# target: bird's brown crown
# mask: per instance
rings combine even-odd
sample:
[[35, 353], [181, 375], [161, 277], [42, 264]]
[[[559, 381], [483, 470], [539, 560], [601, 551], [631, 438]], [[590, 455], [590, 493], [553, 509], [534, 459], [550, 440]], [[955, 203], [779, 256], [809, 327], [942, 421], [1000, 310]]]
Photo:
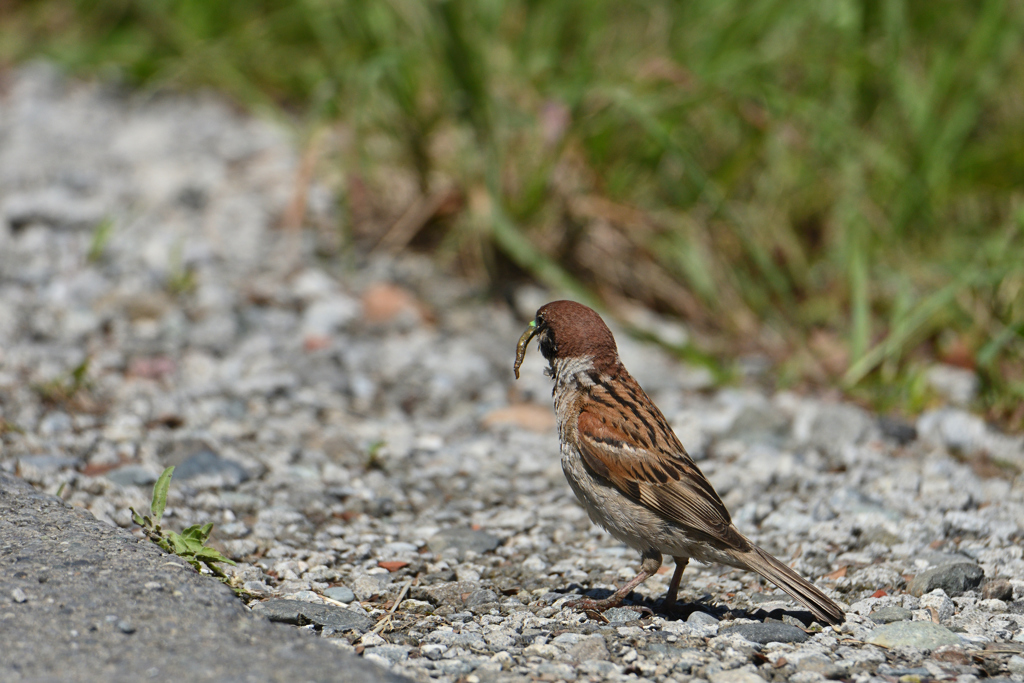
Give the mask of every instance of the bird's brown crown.
[[599, 368], [616, 364], [618, 360], [617, 347], [611, 331], [598, 314], [591, 308], [573, 301], [561, 300], [549, 303], [541, 307], [537, 312], [535, 320], [542, 353], [547, 360], [583, 357], [592, 359], [595, 366]]

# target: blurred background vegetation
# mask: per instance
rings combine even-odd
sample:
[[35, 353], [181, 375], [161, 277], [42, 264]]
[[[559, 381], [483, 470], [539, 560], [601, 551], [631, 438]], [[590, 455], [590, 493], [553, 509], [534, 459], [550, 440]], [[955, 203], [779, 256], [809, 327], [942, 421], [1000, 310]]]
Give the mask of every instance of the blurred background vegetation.
[[[0, 0], [0, 68], [43, 56], [76, 73], [152, 88], [214, 88], [243, 106], [288, 122], [306, 149], [304, 168], [339, 189], [343, 234], [352, 250], [427, 250], [445, 267], [488, 281], [500, 295], [527, 278], [624, 314], [641, 306], [685, 321], [692, 334], [677, 351], [728, 374], [729, 359], [752, 353], [770, 358], [781, 386], [836, 386], [874, 408], [911, 414], [935, 402], [926, 369], [941, 362], [975, 371], [981, 386], [972, 406], [1012, 430], [1024, 427], [1024, 4], [1018, 0], [964, 2], [713, 0]], [[283, 220], [301, 226], [301, 208]]]

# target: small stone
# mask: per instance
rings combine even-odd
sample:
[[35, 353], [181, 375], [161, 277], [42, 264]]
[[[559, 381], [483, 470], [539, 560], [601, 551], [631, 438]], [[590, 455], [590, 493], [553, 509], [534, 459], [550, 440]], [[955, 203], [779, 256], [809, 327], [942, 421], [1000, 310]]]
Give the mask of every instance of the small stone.
[[882, 416], [878, 418], [878, 426], [883, 436], [887, 438], [891, 439], [901, 446], [912, 442], [917, 439], [917, 430], [915, 426], [898, 418], [886, 416]]
[[400, 286], [388, 283], [378, 283], [367, 288], [362, 297], [362, 311], [365, 319], [368, 323], [381, 325], [396, 323], [404, 327], [418, 324], [423, 317], [419, 303], [412, 293]]
[[366, 647], [374, 647], [386, 644], [387, 642], [383, 637], [376, 633], [371, 632], [364, 635], [359, 642]]
[[76, 467], [82, 463], [80, 458], [58, 455], [34, 455], [20, 457], [17, 461], [19, 469], [32, 468], [42, 471], [48, 471]]
[[514, 631], [510, 630], [500, 630], [487, 633], [484, 637], [485, 641], [491, 650], [504, 650], [515, 645], [516, 639], [516, 635]]
[[104, 476], [110, 481], [121, 486], [137, 486], [139, 487], [151, 485], [156, 481], [158, 477], [150, 468], [140, 465], [126, 465], [110, 471]]
[[611, 623], [624, 623], [639, 620], [641, 613], [632, 609], [624, 607], [618, 607], [604, 611], [603, 616]]
[[942, 589], [937, 589], [921, 597], [919, 604], [919, 609], [925, 609], [934, 610], [933, 614], [937, 615], [940, 622], [948, 620], [953, 614], [955, 610], [954, 604]]
[[984, 599], [996, 599], [1004, 601], [1012, 601], [1013, 597], [1013, 586], [1007, 579], [993, 579], [984, 585], [982, 589], [982, 594]]
[[738, 624], [721, 630], [719, 634], [724, 635], [740, 634], [743, 638], [755, 643], [764, 644], [771, 642], [787, 643], [794, 642], [805, 642], [808, 638], [807, 634], [801, 629], [784, 623], [769, 623], [750, 623]]
[[384, 592], [387, 586], [390, 581], [389, 574], [355, 574], [349, 581], [350, 587], [354, 594], [361, 600], [368, 600], [374, 595], [378, 595]]
[[410, 592], [411, 598], [427, 601], [435, 605], [449, 605], [459, 609], [463, 604], [465, 598], [482, 589], [478, 582], [444, 582], [425, 586], [413, 586]]
[[962, 642], [957, 635], [948, 629], [932, 622], [920, 621], [900, 621], [880, 626], [868, 632], [864, 642], [890, 648], [904, 646], [913, 647], [924, 650], [933, 650], [944, 645], [958, 645]]
[[409, 565], [409, 562], [399, 561], [378, 561], [378, 566], [390, 572], [395, 572]]
[[28, 600], [27, 596], [24, 591], [20, 588], [16, 588], [11, 591], [11, 597], [14, 602], [19, 604], [24, 603]]
[[466, 598], [465, 603], [466, 607], [472, 607], [488, 603], [496, 603], [499, 599], [497, 595], [493, 590], [483, 589], [474, 592]]
[[584, 674], [598, 677], [600, 681], [606, 679], [611, 676], [622, 672], [623, 667], [612, 662], [598, 659], [584, 660], [577, 667], [578, 671]]
[[432, 604], [426, 601], [411, 599], [405, 599], [400, 605], [400, 610], [410, 613], [417, 614], [428, 614], [433, 612], [434, 608]]
[[440, 674], [458, 679], [474, 670], [474, 665], [460, 659], [454, 658], [453, 659], [439, 660], [434, 663], [434, 670]]
[[908, 592], [918, 597], [937, 589], [943, 589], [948, 596], [958, 596], [969, 590], [978, 587], [984, 577], [984, 571], [976, 564], [968, 562], [960, 562], [953, 564], [947, 564], [924, 571], [915, 576], [908, 586]]
[[347, 604], [355, 600], [355, 594], [350, 588], [343, 586], [334, 586], [323, 591], [323, 596], [335, 601]]
[[965, 652], [963, 647], [959, 645], [947, 645], [934, 649], [931, 656], [933, 660], [959, 665], [968, 665], [971, 661], [971, 657]]
[[608, 652], [604, 637], [598, 634], [583, 638], [569, 647], [567, 651], [568, 655], [575, 661], [582, 662], [582, 661], [608, 659]]
[[491, 662], [497, 663], [503, 670], [509, 670], [514, 664], [514, 660], [510, 654], [506, 651], [499, 651], [494, 654], [491, 659]]
[[385, 643], [365, 650], [365, 654], [371, 654], [379, 656], [391, 663], [398, 663], [407, 660], [409, 656], [410, 647], [401, 645]]
[[448, 550], [455, 550], [460, 559], [469, 551], [483, 554], [494, 550], [501, 545], [501, 539], [485, 531], [462, 528], [451, 528], [439, 532], [428, 540], [428, 546], [433, 552], [441, 554]]
[[927, 411], [919, 417], [916, 425], [919, 434], [926, 439], [946, 445], [949, 449], [967, 454], [971, 454], [984, 449], [987, 442], [987, 427], [983, 419], [965, 411], [952, 408], [944, 408], [932, 411]]
[[865, 411], [853, 405], [825, 403], [820, 405], [811, 423], [809, 433], [809, 443], [827, 453], [837, 455], [844, 445], [855, 444], [868, 432], [871, 426], [871, 420]]
[[705, 612], [699, 611], [695, 611], [690, 614], [686, 621], [690, 624], [699, 625], [717, 625], [720, 621], [713, 616]]
[[40, 422], [38, 426], [39, 433], [44, 436], [51, 436], [65, 433], [71, 430], [73, 426], [72, 418], [66, 413], [61, 411], [55, 411], [47, 414]]
[[887, 624], [900, 621], [908, 621], [912, 619], [912, 612], [908, 609], [894, 605], [890, 605], [879, 609], [871, 613], [869, 617], [875, 624]]
[[725, 435], [728, 438], [735, 439], [749, 443], [775, 443], [781, 440], [784, 434], [789, 428], [789, 418], [772, 404], [764, 402], [743, 403]]
[[202, 477], [211, 477], [217, 480], [220, 486], [234, 487], [247, 480], [249, 476], [246, 470], [236, 462], [226, 459], [207, 449], [203, 449], [187, 459], [175, 469], [175, 478], [181, 481], [196, 479]]
[[979, 384], [979, 379], [975, 372], [967, 369], [945, 364], [938, 364], [926, 369], [925, 378], [931, 388], [954, 405], [963, 407], [969, 405], [976, 397]]
[[545, 662], [536, 667], [536, 671], [539, 676], [539, 680], [564, 681], [572, 681], [576, 679], [574, 669], [569, 665], [564, 663]]
[[977, 608], [994, 613], [999, 613], [1006, 612], [1008, 608], [1007, 604], [1005, 601], [997, 599], [982, 599], [977, 604]]
[[742, 669], [734, 669], [730, 670], [724, 670], [713, 673], [709, 675], [708, 680], [712, 683], [764, 683], [764, 679], [753, 672]]
[[132, 625], [130, 621], [123, 619], [117, 620], [116, 626], [120, 631], [126, 634], [131, 634], [136, 631], [135, 627]]
[[802, 670], [803, 671], [798, 671], [788, 678], [789, 683], [822, 683], [827, 680], [826, 676], [819, 672]]
[[243, 589], [248, 592], [260, 596], [267, 596], [273, 592], [265, 582], [257, 580], [243, 582]]
[[[883, 676], [897, 678], [903, 681], [915, 680], [920, 681], [922, 677], [929, 677], [930, 673], [928, 669], [921, 667], [892, 667], [886, 664], [880, 664], [876, 672]], [[908, 677], [906, 680], [902, 677]]]
[[340, 632], [351, 631], [364, 632], [372, 628], [375, 623], [373, 619], [351, 610], [330, 605], [319, 605], [292, 600], [278, 599], [271, 599], [253, 606], [253, 612], [264, 615], [272, 621], [288, 623], [300, 626], [310, 624]]
[[440, 659], [441, 657], [448, 648], [449, 647], [443, 644], [436, 643], [434, 644], [426, 644], [421, 646], [420, 650], [422, 655], [426, 658], [433, 661]]
[[1024, 677], [1024, 658], [1020, 655], [1012, 655], [1007, 662], [1007, 668], [1010, 674], [1016, 677]]
[[347, 297], [336, 295], [333, 297], [318, 301], [312, 304], [304, 311], [302, 323], [302, 333], [304, 337], [317, 336], [328, 337], [339, 330], [358, 317], [360, 312], [360, 307], [358, 302]]

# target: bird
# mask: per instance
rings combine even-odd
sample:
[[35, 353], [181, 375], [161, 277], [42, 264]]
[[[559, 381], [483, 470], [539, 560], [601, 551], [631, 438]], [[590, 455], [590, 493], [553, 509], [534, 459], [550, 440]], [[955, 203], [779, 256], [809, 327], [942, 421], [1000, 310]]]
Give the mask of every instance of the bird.
[[659, 570], [664, 553], [673, 557], [676, 565], [663, 606], [667, 610], [675, 605], [683, 572], [690, 558], [705, 563], [718, 563], [758, 573], [804, 605], [821, 623], [840, 624], [846, 619], [842, 608], [781, 561], [753, 543], [736, 528], [723, 501], [682, 445], [666, 418], [622, 364], [612, 332], [595, 310], [574, 301], [562, 300], [542, 305], [518, 342], [514, 370], [516, 380], [529, 343], [536, 337], [541, 354], [550, 363], [545, 373], [553, 378], [553, 402], [561, 448], [561, 465], [569, 485], [591, 519], [617, 539], [641, 554], [640, 573], [602, 601], [586, 598], [568, 605], [578, 609], [603, 611], [620, 605], [629, 593]]

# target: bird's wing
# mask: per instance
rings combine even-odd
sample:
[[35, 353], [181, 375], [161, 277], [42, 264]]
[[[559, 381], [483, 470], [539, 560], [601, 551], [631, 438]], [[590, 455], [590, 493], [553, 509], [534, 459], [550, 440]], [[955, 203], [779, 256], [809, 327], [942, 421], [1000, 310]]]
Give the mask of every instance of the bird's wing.
[[729, 512], [713, 487], [689, 456], [661, 413], [632, 377], [625, 373], [612, 380], [594, 383], [582, 404], [578, 420], [580, 451], [587, 466], [626, 495], [656, 512], [667, 520], [682, 526], [697, 537], [721, 547], [744, 548], [748, 542], [732, 527]]

